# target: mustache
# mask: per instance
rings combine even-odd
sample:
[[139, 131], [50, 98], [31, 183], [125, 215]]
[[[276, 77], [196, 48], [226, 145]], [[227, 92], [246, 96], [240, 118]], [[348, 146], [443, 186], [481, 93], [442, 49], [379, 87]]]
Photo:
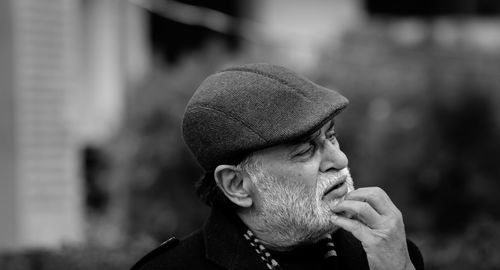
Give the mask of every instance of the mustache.
[[337, 172], [335, 172], [323, 173], [319, 175], [317, 193], [322, 194], [329, 188], [336, 184], [338, 184], [341, 179], [344, 177], [348, 187], [348, 192], [350, 192], [354, 189], [354, 185], [353, 180], [350, 174], [350, 171], [347, 167]]

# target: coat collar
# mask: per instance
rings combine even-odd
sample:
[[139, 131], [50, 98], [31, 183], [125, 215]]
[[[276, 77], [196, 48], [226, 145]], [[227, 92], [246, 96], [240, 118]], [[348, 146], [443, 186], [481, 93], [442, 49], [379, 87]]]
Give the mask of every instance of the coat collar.
[[[203, 230], [206, 258], [229, 270], [244, 269], [267, 269], [264, 263], [244, 238], [243, 235], [247, 228], [239, 218], [233, 214], [229, 214], [224, 211], [213, 209], [211, 214], [204, 226]], [[351, 234], [343, 230], [339, 230], [333, 234], [333, 238], [336, 248], [341, 269], [355, 270], [364, 269], [369, 269], [368, 263], [365, 252], [360, 242]]]
[[247, 242], [243, 235], [246, 230], [246, 227], [237, 215], [225, 213], [224, 211], [214, 209], [204, 226], [203, 230], [205, 245], [206, 258], [229, 270], [242, 269], [267, 269], [264, 263]]
[[369, 266], [366, 253], [363, 248], [361, 242], [357, 239], [350, 233], [342, 229], [338, 229], [335, 233], [332, 234], [333, 241], [335, 244], [338, 257], [339, 261], [339, 265], [342, 265], [341, 269], [356, 270], [362, 270], [364, 269], [369, 270]]

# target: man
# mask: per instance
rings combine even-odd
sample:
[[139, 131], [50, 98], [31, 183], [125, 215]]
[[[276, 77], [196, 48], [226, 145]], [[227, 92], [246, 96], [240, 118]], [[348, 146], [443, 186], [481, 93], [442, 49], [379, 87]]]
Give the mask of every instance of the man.
[[417, 247], [406, 239], [402, 215], [383, 190], [373, 187], [355, 189], [347, 166], [348, 161], [336, 138], [334, 119], [348, 104], [347, 99], [335, 91], [319, 86], [283, 67], [266, 64], [249, 64], [226, 69], [210, 76], [201, 84], [187, 105], [183, 120], [183, 136], [187, 145], [206, 172], [198, 187], [198, 193], [212, 208], [212, 213], [203, 228], [181, 241], [172, 239], [140, 260], [133, 268], [142, 270], [179, 269], [369, 269], [400, 270], [423, 269], [423, 260]]

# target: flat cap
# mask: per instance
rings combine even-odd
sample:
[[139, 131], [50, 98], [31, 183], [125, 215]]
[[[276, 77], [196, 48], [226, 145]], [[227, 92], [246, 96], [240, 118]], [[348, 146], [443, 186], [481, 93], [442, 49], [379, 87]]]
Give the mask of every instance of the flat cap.
[[348, 100], [337, 92], [318, 85], [283, 67], [264, 63], [257, 63], [228, 68], [211, 75], [203, 81], [188, 103], [183, 119], [182, 129], [185, 142], [200, 164], [207, 171], [212, 171], [217, 166], [223, 164], [237, 164], [247, 155], [254, 151], [280, 144], [289, 142], [311, 134], [346, 107]]

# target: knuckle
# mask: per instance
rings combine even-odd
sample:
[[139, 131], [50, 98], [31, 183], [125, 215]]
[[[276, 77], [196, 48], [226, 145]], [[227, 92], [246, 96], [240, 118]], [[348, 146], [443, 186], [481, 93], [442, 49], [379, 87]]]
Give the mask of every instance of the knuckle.
[[358, 232], [362, 232], [363, 230], [363, 225], [359, 222], [357, 222], [356, 225], [355, 231], [356, 229]]
[[404, 227], [404, 225], [402, 219], [394, 217], [388, 220], [388, 227], [392, 229], [393, 230], [398, 230], [400, 228]]
[[386, 196], [384, 191], [379, 187], [376, 186], [371, 188], [367, 191], [369, 197], [375, 198], [379, 200]]
[[397, 212], [398, 219], [402, 221], [403, 219], [403, 215], [401, 211], [399, 209]]
[[371, 208], [371, 207], [368, 203], [364, 202], [363, 202], [360, 207], [360, 211], [361, 213], [365, 213], [366, 214], [370, 212]]
[[359, 222], [355, 222], [352, 229], [353, 229], [354, 232], [361, 232], [363, 229], [363, 227], [361, 223]]
[[395, 216], [398, 220], [402, 220], [403, 218], [402, 212], [398, 209], [396, 208], [394, 211]]
[[394, 229], [394, 228], [398, 227], [399, 221], [397, 219], [393, 218], [391, 220], [390, 218], [388, 223], [390, 228]]
[[382, 196], [386, 195], [385, 191], [381, 188], [377, 186], [373, 188], [373, 190], [374, 194], [378, 196]]

